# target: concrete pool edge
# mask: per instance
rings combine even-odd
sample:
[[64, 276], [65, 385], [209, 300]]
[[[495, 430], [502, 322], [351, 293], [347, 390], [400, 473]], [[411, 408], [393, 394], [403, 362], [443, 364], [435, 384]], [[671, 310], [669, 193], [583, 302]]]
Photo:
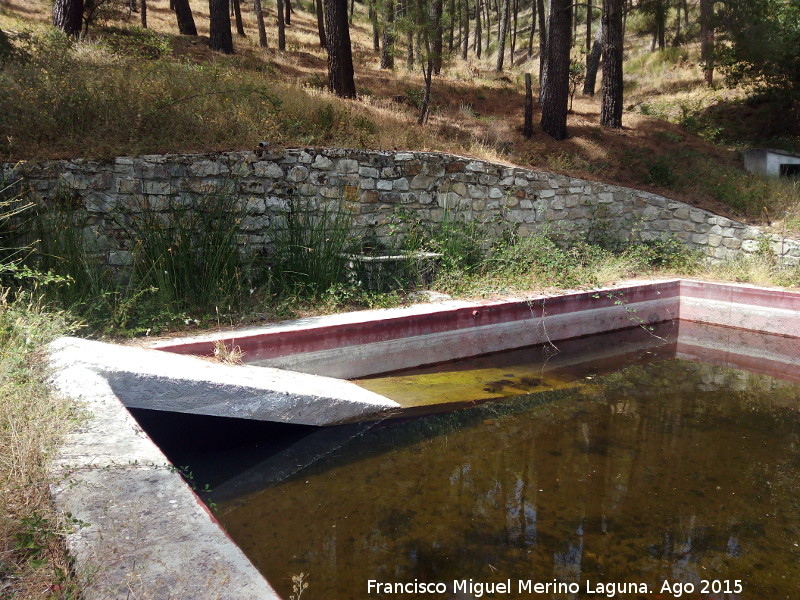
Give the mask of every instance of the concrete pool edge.
[[[154, 368], [147, 394], [157, 394], [171, 365], [178, 363], [214, 373], [214, 377], [190, 376], [188, 380], [206, 382], [212, 390], [221, 388], [216, 376], [258, 367], [233, 367], [213, 364], [198, 358], [74, 339], [61, 340], [52, 345], [53, 384], [60, 393], [82, 400], [90, 416], [68, 436], [51, 469], [56, 481], [51, 487], [57, 508], [90, 525], [66, 537], [78, 574], [87, 579], [85, 598], [126, 598], [132, 590], [141, 597], [200, 598], [278, 598], [272, 588], [216, 522], [189, 487], [125, 409], [119, 395], [121, 381], [141, 396], [142, 367]], [[450, 309], [466, 314], [503, 305], [530, 306], [530, 302], [543, 301], [555, 307], [557, 297], [579, 298], [602, 310], [616, 312], [617, 323], [633, 327], [647, 324], [646, 313], [631, 317], [634, 294], [628, 290], [673, 291], [678, 306], [671, 317], [800, 338], [800, 293], [752, 286], [700, 282], [676, 279], [530, 299], [483, 303], [455, 302], [399, 309], [405, 316], [439, 314]], [[351, 325], [367, 314], [374, 318], [381, 310], [317, 318], [313, 325]], [[298, 331], [311, 320], [268, 327], [272, 331]], [[545, 316], [565, 319], [564, 332], [570, 329], [570, 312]], [[777, 307], [764, 306], [765, 301], [774, 301]], [[228, 333], [204, 338], [223, 339]], [[643, 296], [641, 302], [653, 301]]]
[[59, 392], [79, 400], [85, 413], [82, 420], [65, 439], [55, 460], [50, 464], [51, 492], [55, 506], [63, 514], [84, 524], [66, 536], [66, 542], [85, 600], [105, 600], [134, 597], [146, 599], [165, 598], [181, 599], [212, 598], [220, 600], [280, 600], [278, 595], [224, 530], [159, 449], [142, 430], [113, 392], [103, 376], [80, 364], [58, 366], [52, 385]]

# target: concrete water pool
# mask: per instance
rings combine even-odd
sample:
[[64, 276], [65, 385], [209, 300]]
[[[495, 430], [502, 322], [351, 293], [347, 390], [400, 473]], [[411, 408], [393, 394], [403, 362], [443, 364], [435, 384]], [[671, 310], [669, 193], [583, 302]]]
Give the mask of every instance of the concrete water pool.
[[[800, 511], [796, 500], [800, 481], [800, 294], [752, 287], [682, 281], [665, 281], [518, 301], [458, 302], [337, 316], [154, 344], [161, 350], [206, 355], [216, 342], [239, 345], [255, 366], [234, 367], [137, 348], [100, 348], [93, 342], [64, 341], [54, 349], [54, 362], [69, 373], [69, 354], [81, 350], [80, 369], [102, 376], [113, 396], [127, 406], [174, 464], [191, 466], [194, 483], [213, 488], [204, 498], [217, 507], [216, 517], [247, 557], [226, 550], [228, 561], [212, 561], [222, 573], [232, 564], [237, 582], [205, 596], [182, 592], [180, 577], [163, 582], [157, 568], [144, 575], [177, 597], [290, 597], [293, 577], [305, 572], [309, 587], [305, 597], [337, 598], [394, 597], [580, 597], [618, 592], [621, 597], [686, 597], [729, 598], [796, 597], [800, 590]], [[55, 490], [57, 499], [81, 519], [97, 524], [78, 487]], [[141, 499], [164, 492], [160, 481], [124, 488]], [[102, 532], [83, 531], [78, 545], [88, 554]], [[207, 543], [218, 555], [226, 540], [208, 536]], [[115, 472], [92, 472], [108, 488]], [[252, 562], [276, 591], [260, 587]], [[75, 472], [79, 460], [67, 445], [66, 462]], [[190, 557], [181, 563], [185, 575], [197, 569]], [[540, 594], [534, 584], [564, 584]], [[73, 444], [88, 444], [92, 425]], [[174, 520], [184, 518], [172, 504]], [[121, 470], [135, 479], [134, 468]]]

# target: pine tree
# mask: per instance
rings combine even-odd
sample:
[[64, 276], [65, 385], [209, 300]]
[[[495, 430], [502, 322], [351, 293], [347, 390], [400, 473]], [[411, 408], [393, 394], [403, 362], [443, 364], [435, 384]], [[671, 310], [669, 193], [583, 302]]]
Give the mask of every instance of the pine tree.
[[329, 87], [337, 96], [349, 98], [356, 98], [351, 44], [349, 32], [348, 11], [347, 0], [325, 0], [326, 41], [327, 45], [328, 59]]
[[622, 128], [623, 94], [623, 21], [622, 17], [624, 0], [604, 0], [602, 19], [603, 43], [603, 70], [601, 116], [600, 122], [602, 126], [612, 128]]
[[550, 0], [550, 12], [548, 24], [546, 72], [541, 93], [541, 128], [557, 141], [567, 138], [567, 130], [566, 126], [569, 94], [569, 78], [570, 54], [572, 39], [572, 7], [571, 0]]
[[209, 0], [210, 30], [210, 49], [229, 54], [233, 54], [233, 47], [229, 9], [229, 0]]
[[179, 33], [182, 35], [186, 35], [197, 36], [197, 30], [190, 6], [188, 0], [173, 0], [173, 5], [176, 17]]
[[55, 27], [62, 30], [69, 36], [76, 37], [80, 35], [82, 28], [82, 22], [84, 7], [84, 0], [55, 0], [53, 7], [52, 22]]

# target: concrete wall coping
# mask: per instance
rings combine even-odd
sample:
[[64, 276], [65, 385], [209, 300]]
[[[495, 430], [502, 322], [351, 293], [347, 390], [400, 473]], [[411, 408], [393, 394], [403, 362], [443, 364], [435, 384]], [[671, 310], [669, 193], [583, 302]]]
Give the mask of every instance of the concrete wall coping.
[[163, 454], [137, 424], [125, 407], [254, 418], [320, 425], [394, 409], [400, 405], [346, 381], [276, 369], [218, 364], [198, 358], [74, 338], [60, 338], [50, 345], [50, 362], [54, 372], [52, 383], [58, 392], [77, 399], [84, 412], [84, 421], [69, 434], [50, 468], [55, 481], [51, 489], [57, 508], [89, 525], [66, 537], [87, 600], [108, 600], [113, 598], [255, 600], [279, 599], [276, 593], [233, 542]]

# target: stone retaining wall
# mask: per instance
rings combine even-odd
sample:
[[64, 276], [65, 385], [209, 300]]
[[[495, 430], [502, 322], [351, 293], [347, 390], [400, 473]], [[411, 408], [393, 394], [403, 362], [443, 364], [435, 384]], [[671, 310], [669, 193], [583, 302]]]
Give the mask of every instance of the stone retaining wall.
[[168, 211], [172, 202], [188, 203], [202, 193], [233, 184], [249, 214], [241, 223], [241, 243], [257, 248], [269, 245], [271, 231], [280, 226], [280, 216], [287, 211], [290, 197], [299, 197], [315, 208], [344, 198], [355, 207], [355, 223], [363, 234], [371, 230], [380, 241], [389, 242], [395, 237], [398, 211], [423, 221], [436, 223], [450, 217], [481, 222], [495, 238], [510, 227], [523, 236], [548, 228], [572, 232], [592, 231], [625, 239], [651, 240], [673, 236], [716, 261], [754, 252], [769, 246], [777, 256], [796, 263], [800, 258], [800, 243], [679, 202], [651, 193], [554, 174], [439, 153], [374, 151], [305, 148], [187, 155], [150, 155], [118, 158], [107, 161], [79, 159], [3, 166], [6, 177], [13, 171], [24, 178], [44, 203], [66, 192], [89, 214], [88, 225], [110, 264], [125, 264], [128, 249], [119, 247], [116, 220], [109, 215], [146, 206], [157, 211]]

